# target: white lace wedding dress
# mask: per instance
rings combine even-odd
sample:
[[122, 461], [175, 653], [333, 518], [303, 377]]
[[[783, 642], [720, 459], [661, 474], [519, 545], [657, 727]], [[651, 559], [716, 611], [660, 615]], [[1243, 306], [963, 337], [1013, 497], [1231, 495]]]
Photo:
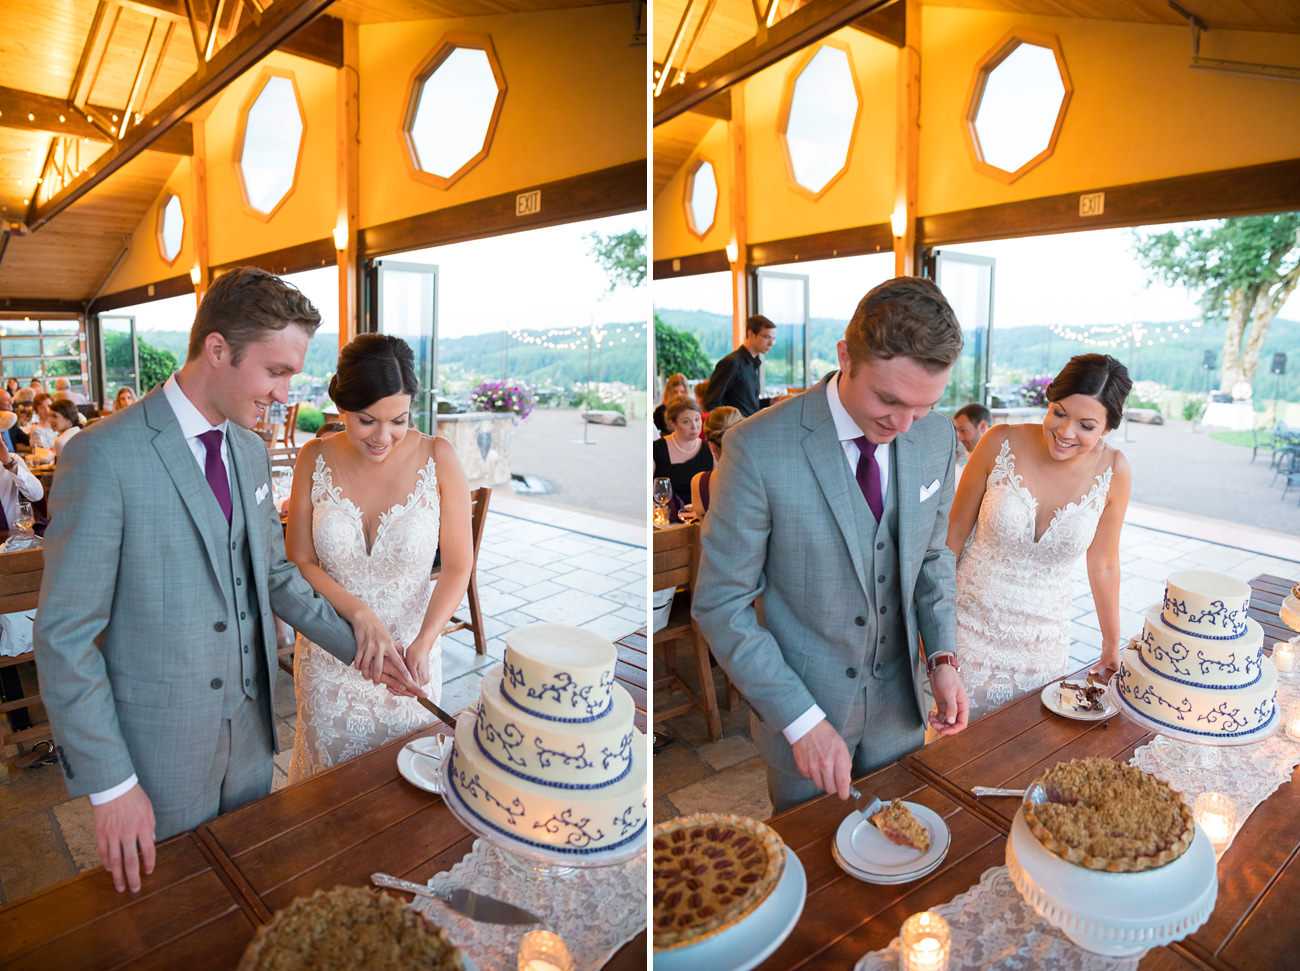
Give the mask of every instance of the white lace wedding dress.
[[[408, 498], [381, 515], [372, 550], [367, 551], [361, 510], [333, 484], [332, 470], [319, 455], [312, 479], [312, 536], [319, 564], [340, 585], [371, 608], [400, 645], [407, 647], [419, 632], [434, 587], [430, 575], [439, 538], [439, 501], [434, 458], [429, 458]], [[295, 648], [294, 677], [297, 702], [297, 726], [288, 779], [293, 783], [432, 722], [433, 717], [413, 699], [397, 696], [365, 679], [355, 667], [343, 664], [327, 651], [300, 635]], [[430, 657], [430, 682], [423, 687], [432, 699], [441, 700], [441, 647], [436, 643]]]
[[1075, 564], [1091, 543], [1106, 501], [1114, 463], [1099, 474], [1086, 494], [1057, 511], [1040, 538], [1035, 542], [1037, 500], [1016, 475], [1010, 441], [1004, 441], [988, 478], [973, 537], [965, 548], [957, 569], [957, 643], [963, 681], [972, 702], [971, 717], [977, 717], [1069, 670], [1069, 627], [1071, 599], [1070, 575]]

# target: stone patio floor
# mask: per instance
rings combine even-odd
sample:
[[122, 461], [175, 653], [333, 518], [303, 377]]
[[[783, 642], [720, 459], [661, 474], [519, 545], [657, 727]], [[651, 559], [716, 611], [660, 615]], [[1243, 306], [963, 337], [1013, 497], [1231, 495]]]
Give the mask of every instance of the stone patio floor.
[[[495, 490], [487, 518], [478, 561], [478, 584], [487, 638], [487, 657], [475, 655], [472, 634], [463, 630], [443, 638], [443, 707], [456, 712], [476, 700], [483, 673], [503, 659], [505, 634], [515, 627], [541, 620], [585, 627], [614, 640], [646, 625], [646, 531], [642, 526], [516, 499], [507, 488]], [[0, 906], [99, 865], [88, 798], [69, 799], [58, 766], [35, 766], [18, 772], [12, 782], [0, 785]], [[292, 677], [276, 669], [275, 708], [281, 754], [275, 758], [273, 791], [284, 786], [297, 721]]]

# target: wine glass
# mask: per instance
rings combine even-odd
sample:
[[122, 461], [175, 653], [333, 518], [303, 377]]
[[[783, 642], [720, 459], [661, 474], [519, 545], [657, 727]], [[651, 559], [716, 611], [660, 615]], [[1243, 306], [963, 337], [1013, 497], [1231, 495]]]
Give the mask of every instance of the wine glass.
[[654, 515], [654, 526], [666, 526], [668, 521], [668, 506], [672, 499], [673, 491], [671, 479], [667, 477], [659, 477], [654, 479], [652, 495], [655, 506]]
[[29, 501], [20, 497], [17, 513], [14, 522], [14, 526], [17, 530], [25, 533], [29, 533], [33, 531], [35, 520], [33, 510]]

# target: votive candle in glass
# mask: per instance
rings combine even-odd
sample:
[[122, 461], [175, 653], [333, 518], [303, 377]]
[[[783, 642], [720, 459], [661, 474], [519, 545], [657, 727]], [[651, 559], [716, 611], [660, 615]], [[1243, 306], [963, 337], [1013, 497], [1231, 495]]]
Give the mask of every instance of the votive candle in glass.
[[1217, 792], [1207, 792], [1197, 795], [1194, 806], [1194, 818], [1211, 842], [1217, 858], [1225, 851], [1235, 831], [1235, 805], [1229, 796]]
[[1300, 701], [1292, 705], [1287, 711], [1285, 716], [1286, 720], [1285, 726], [1287, 736], [1293, 740], [1300, 741]]
[[901, 956], [902, 971], [946, 971], [950, 949], [950, 927], [940, 915], [927, 911], [910, 916], [904, 923], [900, 933], [902, 945]]
[[1279, 674], [1290, 675], [1295, 671], [1296, 659], [1295, 649], [1290, 642], [1275, 642], [1273, 648], [1272, 659], [1275, 667]]
[[517, 966], [518, 971], [574, 971], [574, 961], [566, 945], [560, 936], [548, 930], [535, 930], [525, 935], [519, 946]]

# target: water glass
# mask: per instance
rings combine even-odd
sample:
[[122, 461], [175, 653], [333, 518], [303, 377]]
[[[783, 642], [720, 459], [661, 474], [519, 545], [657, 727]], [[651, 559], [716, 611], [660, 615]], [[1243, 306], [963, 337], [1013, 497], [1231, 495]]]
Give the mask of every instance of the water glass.
[[31, 532], [34, 527], [35, 519], [32, 507], [29, 501], [20, 497], [17, 513], [13, 524], [16, 529], [22, 532]]

